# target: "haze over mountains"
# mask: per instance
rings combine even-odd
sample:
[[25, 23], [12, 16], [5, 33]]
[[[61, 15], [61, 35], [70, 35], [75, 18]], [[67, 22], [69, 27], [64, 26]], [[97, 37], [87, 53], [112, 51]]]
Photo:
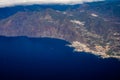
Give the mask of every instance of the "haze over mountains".
[[11, 6], [18, 5], [22, 4], [20, 5], [34, 4], [70, 4], [68, 5], [74, 4], [78, 4], [86, 2], [90, 2], [99, 1], [105, 1], [103, 0], [13, 0], [15, 1], [11, 0], [1, 0], [0, 3], [0, 7]]
[[0, 35], [3, 36], [18, 36], [37, 37], [45, 37], [62, 39], [68, 41], [72, 44], [71, 47], [75, 47], [76, 52], [77, 51], [88, 52], [105, 57], [113, 57], [120, 58], [120, 1], [113, 1], [109, 0], [109, 1], [96, 2], [80, 4], [72, 5], [61, 5], [57, 4], [51, 5], [48, 4], [44, 5], [30, 5], [18, 6], [10, 7], [0, 8]]

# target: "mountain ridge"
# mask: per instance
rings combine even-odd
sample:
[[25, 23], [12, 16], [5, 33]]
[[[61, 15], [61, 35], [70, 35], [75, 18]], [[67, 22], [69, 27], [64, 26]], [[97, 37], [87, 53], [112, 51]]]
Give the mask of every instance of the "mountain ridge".
[[[64, 10], [58, 10], [62, 5], [58, 6], [54, 5], [56, 6], [50, 5], [54, 8], [52, 8], [49, 6], [45, 6], [43, 5], [42, 7], [37, 5], [29, 6], [19, 6], [10, 8], [4, 8], [2, 12], [0, 18], [0, 35], [5, 36], [18, 36], [37, 37], [46, 37], [62, 39], [70, 42], [71, 43], [70, 47], [75, 47], [75, 51], [81, 51], [93, 53], [93, 54], [102, 56], [103, 57], [113, 57], [120, 58], [120, 14], [119, 16], [120, 10], [120, 2], [96, 2], [94, 3], [87, 3], [79, 5], [64, 6]], [[10, 13], [6, 13], [10, 11], [12, 12]], [[0, 11], [2, 11], [1, 8]], [[5, 13], [4, 10], [4, 9], [5, 9]]]

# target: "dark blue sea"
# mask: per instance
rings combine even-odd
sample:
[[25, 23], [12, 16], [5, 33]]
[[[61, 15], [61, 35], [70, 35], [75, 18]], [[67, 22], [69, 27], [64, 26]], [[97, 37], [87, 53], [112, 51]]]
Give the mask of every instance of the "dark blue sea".
[[88, 53], [81, 52], [75, 52], [72, 50], [74, 49], [64, 45], [70, 44], [70, 43], [63, 40], [47, 38], [37, 38], [17, 37], [2, 37], [1, 35], [0, 40], [0, 80], [120, 80], [120, 61], [116, 59], [111, 58], [107, 59], [103, 59], [99, 57]]

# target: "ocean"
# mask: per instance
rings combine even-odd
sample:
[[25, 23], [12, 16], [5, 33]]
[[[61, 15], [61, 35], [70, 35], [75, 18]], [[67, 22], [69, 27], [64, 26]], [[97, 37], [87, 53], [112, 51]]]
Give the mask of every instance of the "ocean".
[[116, 59], [111, 58], [105, 59], [103, 59], [98, 56], [93, 55], [89, 53], [81, 52], [74, 52], [74, 48], [72, 48], [65, 45], [71, 44], [68, 42], [63, 40], [50, 38], [38, 38], [18, 37], [5, 37], [1, 36], [0, 39], [0, 80], [120, 80], [120, 76], [119, 78], [120, 72], [120, 61]]

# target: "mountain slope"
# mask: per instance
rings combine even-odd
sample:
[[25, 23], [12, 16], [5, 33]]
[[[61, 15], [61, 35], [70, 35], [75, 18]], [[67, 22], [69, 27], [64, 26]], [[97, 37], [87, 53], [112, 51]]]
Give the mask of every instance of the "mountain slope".
[[[57, 38], [62, 39], [68, 41], [72, 44], [71, 47], [75, 47], [76, 52], [77, 51], [81, 51], [93, 53], [97, 55], [99, 55], [103, 57], [115, 57], [120, 58], [120, 14], [120, 2], [111, 2], [107, 1], [109, 2], [102, 2], [96, 3], [98, 2], [91, 3], [87, 3], [79, 5], [39, 5], [23, 6], [19, 6], [7, 8], [1, 8], [2, 13], [0, 13], [0, 35], [5, 36], [19, 36], [38, 37], [44, 37]], [[9, 10], [11, 11], [9, 14]]]

